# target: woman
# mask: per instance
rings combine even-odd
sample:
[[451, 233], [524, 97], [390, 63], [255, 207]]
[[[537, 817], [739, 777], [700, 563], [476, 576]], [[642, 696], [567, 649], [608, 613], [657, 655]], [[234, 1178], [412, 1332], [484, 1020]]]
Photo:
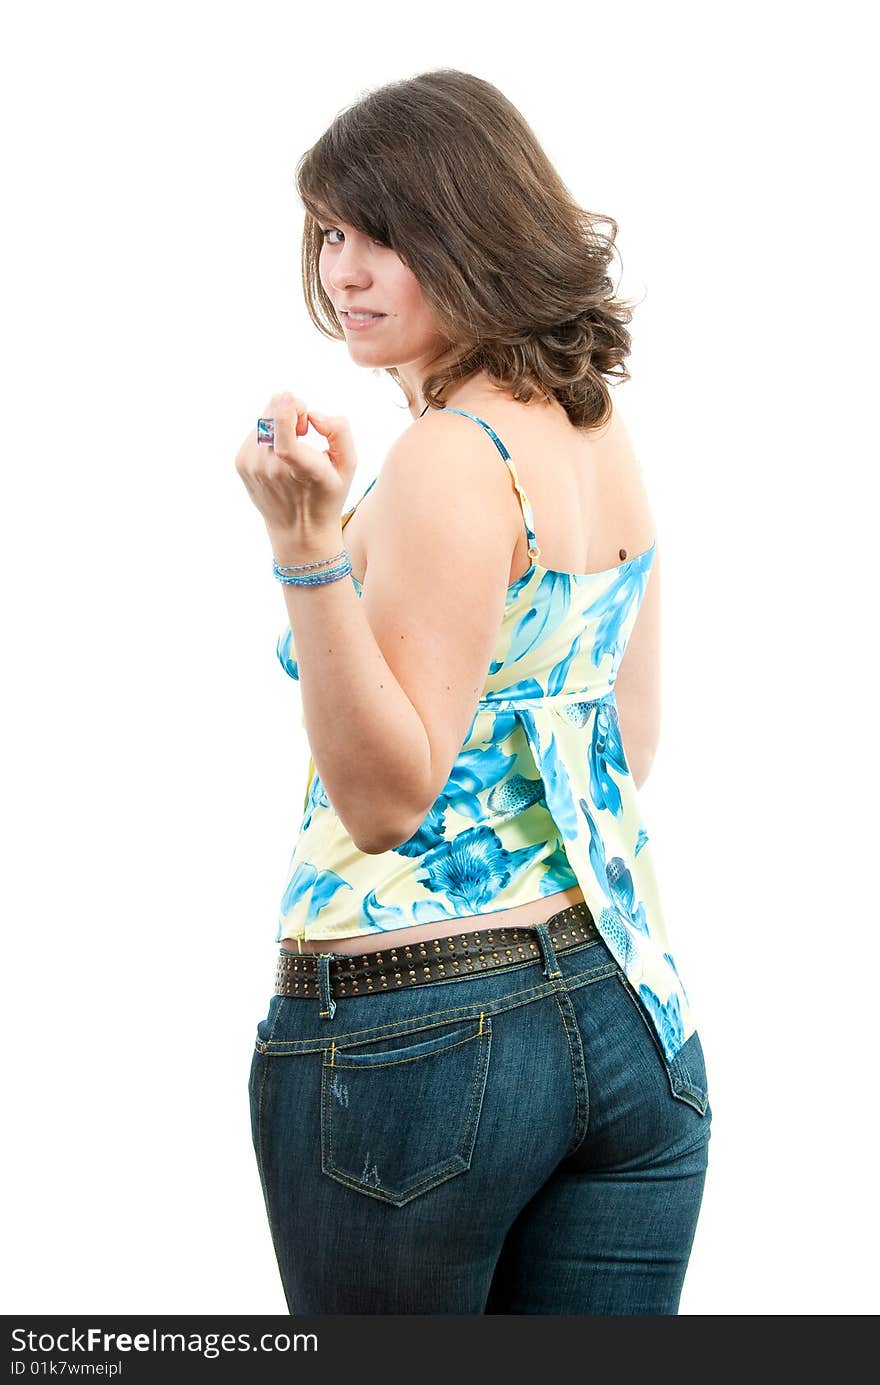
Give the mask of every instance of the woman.
[[[317, 414], [293, 394], [273, 396], [235, 463], [265, 521], [290, 620], [277, 645], [284, 670], [298, 681], [313, 761], [280, 913], [275, 991], [257, 1033], [249, 1084], [253, 1139], [273, 1243], [291, 1314], [676, 1314], [704, 1188], [711, 1115], [700, 1035], [670, 950], [637, 793], [655, 750], [659, 716], [657, 551], [648, 499], [608, 382], [628, 379], [631, 306], [616, 299], [606, 272], [615, 239], [574, 202], [522, 117], [488, 81], [443, 69], [382, 87], [343, 112], [300, 161], [297, 186], [306, 212], [303, 263], [308, 310], [321, 332], [346, 342], [354, 364], [388, 372], [404, 390], [412, 419], [360, 504], [341, 513], [357, 461], [347, 421]], [[329, 442], [326, 452], [304, 442], [310, 423]]]

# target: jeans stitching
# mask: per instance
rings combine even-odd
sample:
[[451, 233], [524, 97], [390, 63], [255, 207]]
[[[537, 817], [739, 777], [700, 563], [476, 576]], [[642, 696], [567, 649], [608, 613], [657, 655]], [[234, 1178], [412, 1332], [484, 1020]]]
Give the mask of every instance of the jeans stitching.
[[[589, 1118], [589, 1090], [586, 1081], [585, 1059], [576, 1015], [566, 992], [557, 991], [555, 996], [562, 1020], [564, 1034], [568, 1045], [575, 1099], [575, 1122], [574, 1143], [571, 1149], [566, 1153], [566, 1157], [579, 1147], [585, 1137]], [[583, 1134], [578, 1136], [581, 1125], [581, 1103], [579, 1089], [580, 1084], [574, 1051], [567, 1021], [567, 1014], [563, 1007], [563, 997], [568, 1003], [568, 1017], [572, 1020], [575, 1032], [578, 1038], [581, 1066], [585, 1076], [586, 1098], [586, 1117]]]
[[681, 1078], [679, 1074], [673, 1072], [672, 1066], [661, 1046], [659, 1038], [644, 1008], [641, 999], [621, 968], [618, 974], [618, 978], [646, 1027], [665, 1070], [669, 1086], [674, 1098], [691, 1106], [698, 1111], [700, 1115], [704, 1115], [708, 1102], [708, 1093], [704, 1093]]
[[[258, 1169], [273, 1245], [277, 1248], [276, 1229], [271, 1215], [269, 1194], [265, 1176], [264, 1159], [263, 1110], [264, 1095], [269, 1071], [268, 1062], [262, 1062], [259, 1077], [259, 1090], [257, 1094], [257, 1146], [256, 1150]], [[270, 1037], [274, 1032], [281, 1010], [279, 1002], [270, 1031]], [[268, 1051], [257, 1049], [259, 1056], [265, 1058]], [[281, 1265], [276, 1248], [276, 1257], [280, 1273]]]
[[[331, 1105], [329, 1097], [329, 1075], [334, 1069], [325, 1061], [323, 1068], [321, 1099], [321, 1124], [322, 1136], [326, 1133], [326, 1158], [322, 1155], [322, 1172], [357, 1191], [372, 1196], [382, 1202], [400, 1205], [466, 1171], [470, 1166], [470, 1158], [466, 1161], [461, 1153], [457, 1152], [449, 1158], [459, 1164], [438, 1176], [436, 1172], [428, 1175], [409, 1187], [401, 1203], [394, 1198], [389, 1189], [361, 1183], [351, 1175], [336, 1167], [333, 1155]], [[488, 1017], [484, 1016], [481, 1031], [471, 1037], [481, 1041], [468, 1100], [468, 1111], [463, 1141], [465, 1149], [471, 1145], [471, 1153], [482, 1105], [482, 1099], [477, 1106], [476, 1098], [479, 1091], [485, 1092], [491, 1046], [492, 1027]], [[379, 1063], [376, 1067], [387, 1066]]]
[[440, 1053], [445, 1053], [460, 1045], [471, 1042], [480, 1037], [479, 1031], [467, 1036], [467, 1037], [437, 1048], [427, 1053], [397, 1059], [389, 1058], [389, 1061], [366, 1064], [347, 1063], [340, 1060], [340, 1048], [336, 1046], [333, 1064], [327, 1062], [327, 1050], [324, 1050], [324, 1065], [335, 1069], [342, 1068], [359, 1071], [366, 1071], [391, 1066], [398, 1066], [407, 1062], [421, 1061]]
[[477, 1103], [477, 1096], [481, 1087], [484, 1094], [488, 1075], [491, 1046], [492, 1027], [491, 1022], [486, 1020], [485, 1016], [481, 1016], [481, 1029], [478, 1037], [483, 1040], [475, 1067], [468, 1108], [468, 1118], [466, 1128], [466, 1146], [470, 1151], [465, 1167], [470, 1167], [479, 1119], [482, 1108], [482, 1099]]
[[[473, 1019], [474, 1001], [416, 1017], [420, 1023], [401, 1027], [400, 1021], [391, 1021], [383, 1025], [334, 1035], [334, 1043], [343, 1044], [371, 1036], [378, 1037], [417, 1033], [445, 1022], [450, 1018], [464, 1015]], [[543, 982], [517, 993], [507, 1002], [481, 1002], [479, 1007], [487, 1015], [498, 1014], [556, 993], [560, 987], [551, 983]], [[284, 1056], [326, 1051], [327, 1039], [322, 1037], [306, 1040], [273, 1040], [271, 1034], [264, 1042], [266, 1048], [259, 1051], [269, 1053], [273, 1047], [286, 1049]], [[573, 979], [573, 985], [564, 982], [567, 990], [600, 980], [620, 970], [616, 961], [610, 960]], [[301, 1003], [291, 997], [281, 997], [281, 1002]]]
[[361, 1183], [344, 1173], [329, 1167], [322, 1170], [326, 1175], [362, 1194], [371, 1196], [385, 1204], [402, 1205], [424, 1192], [438, 1186], [465, 1171], [467, 1167], [459, 1156], [454, 1156], [462, 1167], [450, 1169], [427, 1186], [417, 1185], [408, 1190], [401, 1203], [396, 1201], [387, 1190]]

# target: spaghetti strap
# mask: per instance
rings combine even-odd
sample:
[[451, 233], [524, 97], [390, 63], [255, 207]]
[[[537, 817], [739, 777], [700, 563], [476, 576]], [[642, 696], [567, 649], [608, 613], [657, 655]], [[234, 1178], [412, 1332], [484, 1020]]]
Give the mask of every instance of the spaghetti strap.
[[345, 526], [363, 500], [378, 480], [378, 475], [369, 484], [366, 489], [356, 503], [342, 515], [341, 522], [341, 528]]
[[480, 424], [493, 440], [510, 472], [519, 497], [528, 540], [528, 553], [530, 558], [537, 558], [541, 552], [536, 540], [533, 511], [525, 491], [522, 487], [513, 461], [506, 447], [494, 431], [484, 420], [466, 411], [447, 406], [442, 411], [455, 412], [471, 419]]

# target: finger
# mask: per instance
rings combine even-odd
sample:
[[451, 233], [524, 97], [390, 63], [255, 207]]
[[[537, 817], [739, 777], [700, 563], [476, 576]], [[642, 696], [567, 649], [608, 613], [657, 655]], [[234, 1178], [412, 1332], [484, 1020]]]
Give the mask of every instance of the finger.
[[349, 431], [349, 420], [344, 416], [330, 416], [311, 410], [308, 413], [308, 419], [321, 435], [329, 439], [339, 440]]
[[305, 409], [304, 402], [287, 393], [281, 393], [272, 396], [266, 408], [266, 416], [274, 419], [274, 441], [272, 448], [276, 456], [292, 460], [296, 451], [297, 438], [299, 431], [299, 408]]
[[349, 471], [353, 474], [357, 461], [351, 426], [348, 417], [340, 415], [331, 416], [314, 411], [309, 411], [309, 418], [316, 431], [327, 440], [326, 456], [337, 471], [343, 474]]
[[308, 410], [304, 400], [287, 391], [273, 396], [269, 406], [272, 411], [272, 417], [281, 417], [292, 435], [303, 436], [308, 430]]

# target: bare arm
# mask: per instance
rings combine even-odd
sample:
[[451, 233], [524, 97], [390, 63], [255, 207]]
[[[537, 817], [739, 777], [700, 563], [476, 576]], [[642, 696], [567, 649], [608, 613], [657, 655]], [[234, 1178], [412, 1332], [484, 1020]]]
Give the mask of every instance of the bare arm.
[[[387, 662], [371, 630], [363, 603], [348, 577], [308, 588], [284, 583], [282, 588], [295, 641], [304, 721], [314, 763], [336, 813], [359, 849], [366, 852], [384, 850], [391, 817], [399, 819], [407, 805], [413, 805], [427, 776], [429, 746], [424, 724]], [[273, 554], [280, 564], [307, 562], [339, 552], [345, 546], [341, 524], [334, 531], [300, 536], [270, 533]]]
[[[448, 415], [405, 433], [393, 446], [376, 484], [377, 514], [363, 596], [359, 599], [349, 579], [306, 588], [282, 585], [295, 643], [305, 725], [315, 766], [334, 809], [360, 851], [376, 853], [400, 844], [416, 831], [448, 778], [478, 704], [500, 628], [519, 511], [508, 473], [470, 423]], [[299, 563], [334, 554], [345, 545], [341, 525], [321, 533], [269, 533], [278, 563]]]

